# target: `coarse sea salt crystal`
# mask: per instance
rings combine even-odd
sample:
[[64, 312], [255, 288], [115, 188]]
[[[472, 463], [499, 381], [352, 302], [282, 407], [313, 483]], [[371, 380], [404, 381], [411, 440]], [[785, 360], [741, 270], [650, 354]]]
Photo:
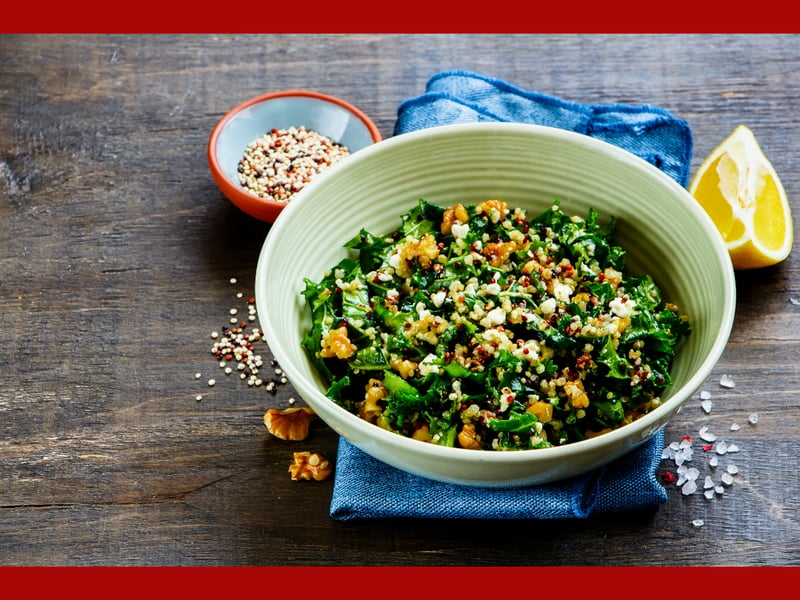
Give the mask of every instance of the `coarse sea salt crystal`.
[[715, 493], [719, 495], [723, 495], [725, 490], [723, 486], [721, 485], [717, 485], [714, 489]]
[[693, 467], [688, 467], [685, 465], [680, 465], [677, 469], [678, 479], [676, 485], [679, 487], [683, 486], [685, 483], [690, 482], [696, 481], [699, 476], [699, 470]]
[[734, 422], [735, 423], [732, 423], [730, 427], [730, 431], [738, 431], [740, 428], [739, 424]]
[[739, 452], [739, 446], [734, 443], [732, 443], [728, 445], [727, 451], [728, 453], [732, 453]]
[[715, 449], [717, 454], [722, 455], [726, 454], [728, 451], [728, 446], [727, 444], [724, 440], [717, 443]]
[[733, 379], [729, 375], [725, 374], [721, 378], [719, 383], [722, 387], [731, 389], [735, 387], [736, 385]]
[[714, 489], [708, 489], [704, 491], [704, 497], [708, 500], [710, 500], [714, 498], [715, 494]]
[[713, 480], [710, 475], [709, 477], [708, 475], [704, 478], [704, 482], [703, 486], [705, 490], [706, 489], [713, 488], [715, 484], [714, 484]]
[[713, 442], [717, 439], [716, 435], [708, 431], [708, 427], [704, 426], [699, 431], [700, 436], [704, 441]]
[[718, 457], [716, 456], [711, 456], [708, 462], [709, 466], [713, 468], [715, 468], [719, 463]]
[[702, 527], [704, 524], [704, 520], [702, 519], [695, 519], [692, 521], [692, 525], [696, 527]]
[[683, 448], [675, 454], [674, 460], [677, 466], [683, 465], [686, 461], [692, 461], [693, 457], [693, 452], [691, 448]]
[[683, 495], [691, 495], [697, 491], [697, 483], [693, 480], [689, 480], [681, 487], [681, 491]]
[[713, 406], [713, 404], [711, 400], [703, 400], [701, 403], [701, 407], [706, 414], [710, 413]]
[[738, 473], [738, 466], [732, 464], [727, 466], [727, 472], [733, 475]]
[[753, 425], [757, 424], [758, 420], [758, 414], [756, 413], [751, 413], [748, 418], [748, 422]]
[[703, 400], [709, 400], [711, 397], [711, 393], [705, 390], [700, 392], [700, 399]]

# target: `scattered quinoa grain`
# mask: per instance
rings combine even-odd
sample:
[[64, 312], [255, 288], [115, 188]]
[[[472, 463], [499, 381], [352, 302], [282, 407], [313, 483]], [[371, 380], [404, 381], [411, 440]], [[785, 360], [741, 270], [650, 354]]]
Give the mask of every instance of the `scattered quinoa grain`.
[[[212, 331], [210, 336], [212, 340], [211, 353], [217, 360], [217, 364], [226, 376], [237, 372], [241, 380], [246, 382], [249, 387], [263, 387], [272, 395], [277, 395], [277, 385], [289, 383], [273, 357], [269, 362], [280, 376], [268, 380], [259, 374], [265, 362], [260, 353], [257, 345], [260, 341], [267, 351], [262, 329], [250, 324], [257, 319], [254, 296], [245, 297], [243, 293], [237, 292], [236, 298], [246, 298], [246, 309], [248, 313], [248, 320], [239, 320], [234, 316], [243, 309], [234, 307], [229, 308], [230, 324], [223, 326], [219, 331]], [[217, 382], [213, 380], [209, 380], [207, 385], [212, 386]], [[203, 376], [197, 371], [194, 378], [199, 379]], [[231, 283], [235, 283], [235, 278], [231, 278]]]

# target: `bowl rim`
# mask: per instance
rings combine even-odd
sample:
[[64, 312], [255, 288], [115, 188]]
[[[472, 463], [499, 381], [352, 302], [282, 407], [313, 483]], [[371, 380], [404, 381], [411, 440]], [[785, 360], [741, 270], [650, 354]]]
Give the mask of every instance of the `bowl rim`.
[[229, 198], [233, 195], [246, 202], [256, 204], [276, 210], [281, 210], [289, 203], [276, 201], [258, 196], [233, 182], [224, 172], [219, 162], [217, 150], [219, 139], [226, 127], [234, 117], [244, 110], [254, 105], [268, 101], [283, 98], [309, 98], [337, 105], [354, 115], [367, 129], [374, 144], [382, 140], [382, 135], [376, 124], [360, 109], [354, 105], [340, 98], [327, 94], [311, 90], [291, 89], [265, 93], [248, 99], [238, 104], [225, 113], [218, 121], [211, 131], [207, 145], [207, 158], [210, 170], [215, 181], [225, 196]]
[[[274, 223], [267, 235], [258, 259], [255, 286], [257, 309], [259, 304], [259, 291], [266, 278], [264, 264], [276, 245], [283, 230], [291, 220], [291, 215], [305, 204], [305, 198], [331, 176], [340, 176], [377, 153], [389, 152], [394, 147], [413, 143], [417, 139], [447, 135], [452, 132], [468, 133], [483, 130], [501, 130], [524, 132], [564, 139], [610, 155], [612, 159], [630, 162], [649, 177], [654, 178], [671, 190], [673, 196], [697, 219], [713, 241], [714, 258], [722, 270], [724, 305], [721, 312], [722, 320], [710, 350], [695, 373], [657, 409], [622, 427], [598, 436], [560, 446], [509, 451], [475, 451], [457, 447], [440, 446], [413, 439], [383, 429], [362, 419], [329, 399], [309, 381], [315, 402], [324, 402], [326, 407], [351, 424], [356, 431], [370, 440], [377, 439], [388, 448], [396, 448], [415, 455], [423, 454], [432, 459], [476, 460], [498, 465], [515, 463], [541, 456], [543, 460], [562, 459], [585, 452], [589, 454], [619, 445], [635, 436], [639, 438], [629, 449], [644, 443], [664, 427], [671, 418], [664, 415], [676, 412], [707, 379], [726, 347], [732, 331], [736, 307], [736, 283], [734, 271], [723, 241], [710, 218], [685, 188], [658, 168], [632, 153], [611, 143], [576, 132], [546, 125], [500, 122], [473, 122], [441, 125], [396, 135], [362, 151], [334, 172], [329, 170], [302, 189]], [[291, 382], [307, 380], [289, 360], [282, 362], [281, 340], [275, 345], [279, 352], [273, 353]], [[267, 343], [277, 338], [270, 319], [261, 322]], [[350, 442], [361, 448], [362, 443]]]

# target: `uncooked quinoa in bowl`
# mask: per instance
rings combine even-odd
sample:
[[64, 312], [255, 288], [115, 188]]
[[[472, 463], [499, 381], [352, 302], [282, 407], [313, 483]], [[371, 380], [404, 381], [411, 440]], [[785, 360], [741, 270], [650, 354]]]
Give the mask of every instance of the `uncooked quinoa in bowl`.
[[631, 451], [660, 431], [706, 380], [724, 349], [734, 320], [735, 282], [727, 252], [712, 222], [684, 188], [650, 164], [614, 146], [579, 134], [542, 126], [502, 123], [476, 123], [436, 127], [397, 136], [362, 150], [320, 176], [297, 194], [270, 229], [258, 260], [255, 287], [256, 306], [267, 344], [299, 396], [336, 432], [373, 457], [395, 467], [439, 481], [489, 487], [531, 485], [564, 479], [592, 470]]
[[251, 216], [267, 222], [273, 222], [293, 196], [323, 171], [356, 152], [382, 139], [379, 129], [364, 112], [344, 100], [322, 93], [303, 90], [289, 90], [269, 93], [244, 101], [226, 113], [214, 127], [209, 138], [207, 156], [212, 176], [222, 192], [233, 204]]

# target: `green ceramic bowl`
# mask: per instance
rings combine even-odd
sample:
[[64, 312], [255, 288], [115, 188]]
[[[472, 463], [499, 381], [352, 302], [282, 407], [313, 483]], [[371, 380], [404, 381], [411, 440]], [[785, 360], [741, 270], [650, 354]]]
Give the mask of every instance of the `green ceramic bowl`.
[[[269, 347], [299, 394], [327, 424], [366, 453], [400, 469], [436, 480], [466, 485], [515, 486], [549, 482], [581, 474], [630, 452], [661, 429], [708, 378], [727, 344], [735, 313], [735, 279], [729, 257], [715, 226], [686, 190], [650, 164], [612, 145], [582, 135], [547, 127], [519, 124], [477, 123], [437, 127], [397, 136], [368, 147], [320, 177], [299, 193], [277, 218], [268, 235], [259, 258], [255, 286], [257, 310]], [[358, 418], [324, 397], [325, 385], [299, 344], [311, 321], [301, 296], [304, 276], [316, 280], [347, 253], [343, 246], [362, 227], [377, 234], [391, 231], [400, 225], [400, 215], [415, 205], [420, 197], [442, 205], [477, 203], [494, 197], [528, 210], [531, 217], [546, 209], [558, 197], [565, 212], [585, 216], [590, 208], [618, 219], [616, 240], [626, 251], [630, 271], [651, 274], [664, 292], [691, 320], [693, 332], [680, 349], [672, 369], [673, 383], [661, 407], [627, 426], [594, 438], [554, 448], [506, 452], [478, 451], [438, 446], [391, 433]]]

